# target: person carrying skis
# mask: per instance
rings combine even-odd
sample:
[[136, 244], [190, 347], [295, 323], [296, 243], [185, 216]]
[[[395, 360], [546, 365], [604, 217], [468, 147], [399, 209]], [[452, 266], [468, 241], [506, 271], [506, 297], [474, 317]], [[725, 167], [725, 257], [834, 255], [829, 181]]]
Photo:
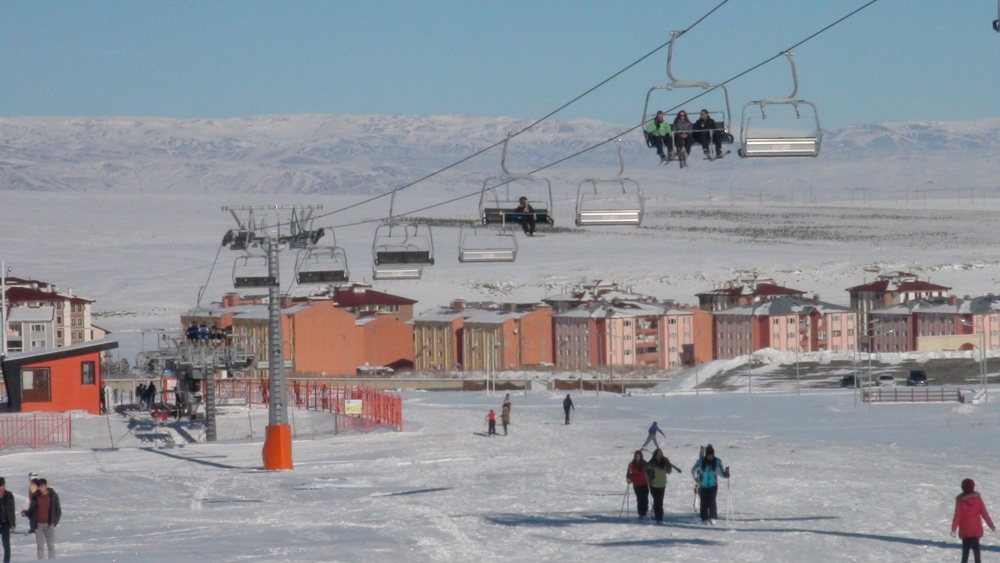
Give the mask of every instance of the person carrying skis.
[[496, 414], [492, 408], [486, 418], [488, 425], [488, 436], [496, 436]]
[[527, 197], [521, 196], [519, 200], [519, 205], [515, 210], [515, 212], [520, 214], [520, 222], [523, 230], [526, 235], [531, 236], [535, 236], [536, 220], [535, 213], [533, 208], [528, 201]]
[[637, 450], [634, 454], [633, 459], [627, 467], [626, 479], [627, 483], [632, 485], [636, 499], [636, 505], [638, 513], [640, 519], [644, 519], [648, 511], [649, 487], [649, 482], [647, 474], [647, 462], [645, 461], [641, 450]]
[[645, 449], [646, 446], [652, 441], [656, 447], [656, 448], [660, 448], [656, 436], [657, 432], [665, 437], [665, 435], [659, 428], [655, 420], [650, 427], [648, 431], [648, 436], [641, 449]]
[[691, 473], [697, 484], [700, 501], [700, 515], [702, 523], [713, 524], [718, 519], [716, 500], [718, 489], [718, 477], [730, 478], [729, 467], [723, 467], [722, 461], [715, 457], [713, 445], [708, 444], [705, 449], [704, 456], [697, 461], [692, 468]]
[[667, 481], [667, 475], [673, 471], [672, 465], [669, 460], [663, 453], [661, 449], [657, 448], [654, 452], [648, 464], [648, 469], [651, 476], [649, 483], [650, 491], [653, 501], [653, 517], [657, 523], [662, 523], [663, 517], [663, 503]]
[[715, 147], [715, 158], [722, 158], [723, 154], [721, 145], [724, 133], [721, 127], [711, 118], [707, 109], [701, 109], [699, 118], [694, 124], [694, 139], [701, 144], [705, 156], [710, 158], [709, 143], [712, 142]]
[[984, 519], [992, 531], [996, 532], [996, 528], [993, 523], [979, 493], [975, 492], [975, 482], [968, 478], [961, 482], [962, 493], [956, 497], [956, 505], [951, 528], [951, 536], [955, 537], [957, 532], [962, 541], [962, 563], [968, 563], [970, 549], [974, 556], [975, 563], [981, 563], [980, 548], [979, 542], [983, 534], [982, 519]]
[[[670, 160], [673, 156], [673, 143], [671, 126], [665, 120], [665, 115], [662, 110], [657, 112], [653, 120], [647, 123], [644, 128], [645, 137], [648, 147], [655, 148], [657, 153], [660, 157], [661, 163]], [[664, 146], [666, 146], [668, 152], [664, 155]]]
[[575, 407], [571, 399], [570, 394], [567, 394], [563, 402], [563, 406], [565, 414], [565, 423], [566, 425], [570, 424], [570, 409], [575, 410]]

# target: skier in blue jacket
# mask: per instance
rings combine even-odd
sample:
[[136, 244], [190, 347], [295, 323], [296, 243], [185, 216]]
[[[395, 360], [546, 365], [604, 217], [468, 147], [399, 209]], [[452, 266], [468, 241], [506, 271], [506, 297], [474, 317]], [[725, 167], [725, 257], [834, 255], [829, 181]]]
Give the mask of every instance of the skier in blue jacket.
[[665, 435], [659, 428], [655, 420], [650, 427], [648, 431], [648, 436], [641, 449], [645, 449], [646, 445], [648, 445], [652, 441], [658, 450], [660, 447], [657, 440], [656, 436], [657, 432], [665, 437]]
[[718, 490], [718, 477], [730, 478], [729, 467], [724, 467], [722, 461], [715, 457], [713, 445], [709, 444], [705, 449], [704, 454], [692, 467], [691, 473], [697, 484], [700, 501], [700, 516], [703, 523], [713, 524], [718, 517], [717, 513], [716, 498]]

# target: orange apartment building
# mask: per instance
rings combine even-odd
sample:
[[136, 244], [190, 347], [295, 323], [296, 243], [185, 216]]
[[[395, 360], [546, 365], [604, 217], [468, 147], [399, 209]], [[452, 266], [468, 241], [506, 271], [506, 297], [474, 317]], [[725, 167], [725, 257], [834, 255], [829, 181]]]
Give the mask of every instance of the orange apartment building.
[[418, 371], [462, 370], [464, 357], [463, 336], [464, 321], [467, 314], [463, 301], [457, 301], [449, 307], [442, 307], [423, 313], [414, 319], [413, 330], [414, 369]]
[[533, 309], [525, 311], [515, 311], [503, 309], [466, 309], [462, 330], [462, 366], [465, 371], [494, 371], [517, 370], [530, 366], [552, 365], [552, 309], [546, 305], [533, 305]]
[[931, 350], [967, 350], [976, 349], [995, 350], [1000, 348], [1000, 296], [989, 295], [980, 297], [960, 299], [954, 296], [941, 299], [918, 300], [869, 311], [872, 352], [897, 352]]
[[732, 359], [765, 348], [793, 352], [828, 351], [853, 353], [856, 349], [857, 313], [845, 307], [821, 302], [816, 298], [809, 300], [798, 297], [779, 297], [745, 306], [734, 307], [714, 313], [715, 359]]

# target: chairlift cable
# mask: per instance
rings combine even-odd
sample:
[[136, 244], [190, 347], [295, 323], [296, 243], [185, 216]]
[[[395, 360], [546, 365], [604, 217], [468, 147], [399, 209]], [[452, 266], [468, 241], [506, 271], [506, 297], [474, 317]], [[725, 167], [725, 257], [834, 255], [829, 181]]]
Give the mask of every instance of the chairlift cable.
[[[611, 75], [597, 84], [524, 127], [511, 135], [517, 136], [535, 127], [610, 82], [669, 45], [669, 40]], [[394, 190], [401, 191], [427, 180], [483, 154], [503, 144], [505, 140], [500, 140], [457, 161], [396, 188]], [[323, 218], [355, 208], [391, 195], [392, 192], [385, 192], [356, 203], [318, 215], [314, 218]], [[683, 34], [693, 29], [712, 14], [730, 1], [724, 0], [703, 15], [683, 31]]]

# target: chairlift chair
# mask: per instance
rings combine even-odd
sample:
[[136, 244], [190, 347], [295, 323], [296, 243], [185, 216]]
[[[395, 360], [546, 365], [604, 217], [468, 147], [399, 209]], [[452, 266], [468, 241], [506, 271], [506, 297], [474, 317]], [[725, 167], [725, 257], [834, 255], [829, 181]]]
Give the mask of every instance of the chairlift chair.
[[[535, 176], [529, 173], [512, 173], [505, 167], [509, 141], [515, 135], [509, 132], [504, 141], [501, 162], [502, 176], [487, 178], [484, 182], [479, 203], [480, 217], [483, 225], [503, 225], [521, 222], [527, 214], [515, 211], [519, 204], [520, 194], [512, 194], [511, 184], [516, 182], [521, 188], [533, 184], [540, 185], [544, 182], [544, 188], [532, 187], [524, 196], [532, 207], [536, 225], [547, 224], [553, 227], [554, 221], [552, 216], [553, 202], [551, 182], [547, 178]], [[502, 198], [498, 191], [503, 188]]]
[[[784, 53], [790, 63], [793, 81], [793, 90], [790, 97], [751, 101], [744, 105], [742, 111], [739, 156], [744, 158], [761, 157], [815, 157], [819, 154], [822, 138], [821, 128], [817, 108], [813, 103], [795, 98], [798, 88], [797, 74], [792, 51]], [[750, 132], [751, 118], [746, 111], [752, 106], [760, 107], [761, 120], [766, 119], [765, 108], [770, 105], [779, 105], [792, 106], [797, 119], [802, 119], [799, 106], [807, 106], [811, 108], [815, 129], [805, 136], [770, 136], [762, 133]]]
[[376, 228], [372, 249], [373, 261], [373, 280], [408, 280], [421, 278], [423, 265], [434, 265], [433, 239], [430, 226], [422, 223], [412, 223], [397, 221], [393, 215], [393, 209], [396, 190], [393, 190], [389, 218]]
[[[643, 213], [643, 198], [640, 186], [637, 181], [624, 177], [624, 163], [620, 139], [615, 140], [618, 152], [620, 167], [619, 174], [610, 178], [592, 178], [584, 180], [578, 185], [576, 211], [576, 226], [584, 226], [615, 225], [640, 226]], [[618, 189], [612, 192], [608, 189], [602, 190], [598, 187], [610, 185], [617, 185]]]
[[270, 274], [267, 256], [248, 254], [235, 259], [233, 271], [233, 285], [237, 288], [269, 288], [278, 286], [277, 276]]
[[996, 32], [1000, 32], [1000, 0], [998, 0], [998, 19], [993, 21], [993, 28]]
[[459, 263], [504, 262], [515, 262], [517, 251], [517, 242], [512, 230], [505, 226], [495, 227], [478, 226], [474, 224], [460, 226]]
[[349, 281], [349, 272], [346, 253], [342, 248], [335, 246], [316, 246], [300, 251], [301, 255], [298, 261], [297, 281], [298, 285], [305, 285], [345, 283]]
[[[686, 88], [700, 88], [706, 92], [717, 89], [722, 91], [724, 100], [725, 109], [701, 106], [708, 110], [709, 114], [717, 124], [721, 124], [721, 128], [709, 131], [709, 133], [722, 132], [724, 143], [731, 144], [735, 141], [731, 131], [731, 125], [732, 115], [728, 90], [724, 84], [701, 81], [678, 81], [672, 73], [672, 57], [675, 40], [686, 32], [682, 31], [672, 31], [668, 49], [666, 72], [670, 82], [663, 85], [654, 86], [647, 91], [641, 124], [643, 128], [647, 122], [653, 119], [658, 110], [650, 108], [650, 103], [653, 93], [658, 90], [664, 90], [671, 91]], [[664, 112], [667, 117], [676, 117], [677, 112]]]

